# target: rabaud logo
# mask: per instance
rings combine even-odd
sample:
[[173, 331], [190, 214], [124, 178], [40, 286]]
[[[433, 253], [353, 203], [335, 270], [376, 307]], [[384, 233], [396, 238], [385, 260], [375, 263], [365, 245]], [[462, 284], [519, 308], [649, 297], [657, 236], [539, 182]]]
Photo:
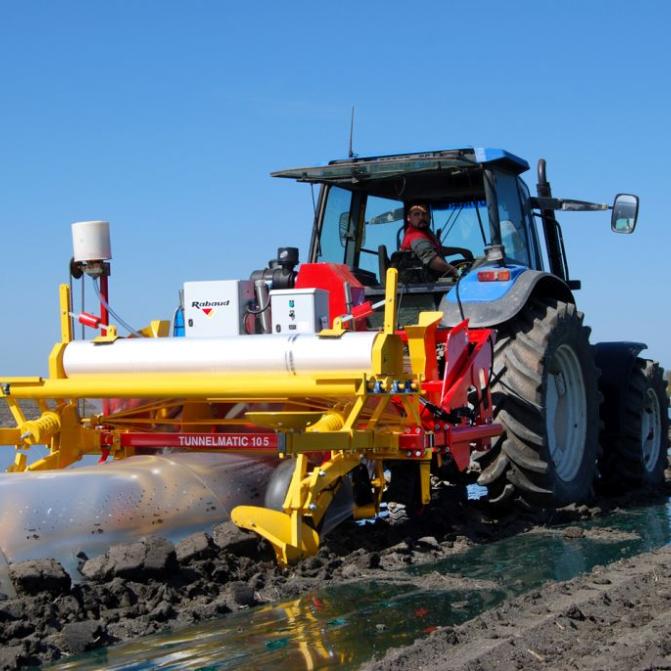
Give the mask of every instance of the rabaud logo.
[[192, 307], [197, 309], [204, 313], [208, 318], [212, 317], [217, 310], [214, 308], [228, 306], [230, 303], [230, 299], [225, 301], [192, 301]]

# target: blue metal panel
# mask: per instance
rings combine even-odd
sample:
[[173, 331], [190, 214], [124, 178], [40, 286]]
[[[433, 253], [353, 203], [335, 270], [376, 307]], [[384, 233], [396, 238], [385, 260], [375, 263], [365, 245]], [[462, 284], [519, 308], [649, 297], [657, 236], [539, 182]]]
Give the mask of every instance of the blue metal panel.
[[474, 148], [476, 161], [480, 163], [500, 163], [507, 164], [517, 175], [529, 169], [529, 165], [527, 161], [505, 150], [497, 148], [481, 147]]
[[[479, 267], [471, 272], [462, 279], [459, 284], [459, 296], [462, 302], [484, 303], [501, 299], [509, 292], [521, 274], [529, 269], [525, 266], [509, 264], [504, 267], [510, 271], [511, 277], [510, 281], [479, 281], [477, 275], [479, 271], [491, 269], [501, 269], [501, 266], [485, 266]], [[457, 292], [453, 290], [447, 294], [446, 298], [447, 302], [457, 304]]]

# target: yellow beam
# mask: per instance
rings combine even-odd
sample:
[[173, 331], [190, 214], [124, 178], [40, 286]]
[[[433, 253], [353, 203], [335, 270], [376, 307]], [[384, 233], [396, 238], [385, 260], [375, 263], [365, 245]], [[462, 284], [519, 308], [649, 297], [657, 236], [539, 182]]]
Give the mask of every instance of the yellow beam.
[[402, 405], [407, 415], [406, 422], [407, 424], [421, 426], [422, 422], [420, 416], [419, 403], [415, 394], [404, 394], [401, 398]]
[[245, 412], [244, 416], [246, 421], [258, 426], [262, 426], [276, 430], [304, 430], [308, 427], [318, 422], [325, 414], [320, 411], [253, 411]]
[[0, 445], [15, 445], [19, 443], [20, 431], [16, 428], [0, 428]]
[[12, 416], [18, 427], [27, 421], [24, 413], [22, 409], [15, 399], [7, 398], [6, 403], [7, 401], [8, 408]]
[[386, 395], [379, 397], [377, 404], [373, 413], [367, 422], [367, 429], [375, 429], [388, 405], [390, 400], [392, 396]]
[[[153, 416], [145, 418], [119, 417], [115, 415], [96, 415], [97, 423], [115, 426], [119, 425], [128, 426], [133, 426], [154, 425], [158, 424], [167, 426], [194, 427], [207, 426], [245, 426], [250, 424], [250, 420], [242, 418], [236, 419], [213, 419], [205, 417], [199, 420], [191, 420], [173, 419]], [[262, 425], [262, 423], [254, 421], [254, 424]]]
[[360, 415], [366, 404], [367, 397], [364, 394], [356, 398], [354, 403], [350, 410], [344, 423], [343, 430], [348, 431], [352, 431], [355, 427]]
[[384, 431], [358, 430], [354, 431], [339, 431], [323, 433], [316, 432], [312, 433], [284, 433], [286, 440], [285, 450], [289, 454], [298, 454], [311, 452], [340, 451], [388, 450], [393, 451], [398, 447], [399, 433]]
[[49, 374], [51, 378], [65, 378], [65, 373], [63, 367], [63, 355], [65, 348], [73, 339], [72, 320], [70, 315], [71, 309], [71, 298], [69, 286], [66, 283], [59, 285], [59, 305], [60, 327], [61, 336], [60, 342], [56, 343], [52, 349], [48, 360]]
[[422, 461], [419, 466], [420, 488], [422, 504], [427, 505], [431, 502], [430, 481], [430, 475], [431, 465], [430, 461]]
[[337, 454], [328, 461], [314, 468], [310, 474], [305, 477], [302, 484], [305, 494], [303, 505], [303, 512], [309, 512], [316, 526], [320, 524], [337, 492], [336, 483], [344, 476], [358, 466], [361, 462], [357, 455], [348, 455]]
[[71, 306], [70, 287], [66, 284], [59, 284], [59, 301], [60, 319], [61, 341], [63, 343], [67, 343], [71, 342], [73, 338], [72, 327], [72, 320], [70, 316]]
[[26, 466], [24, 470], [29, 471], [34, 471], [53, 470], [63, 468], [61, 461], [61, 454], [56, 451]]
[[0, 381], [0, 396], [6, 396], [3, 389], [5, 385], [9, 385], [12, 387], [37, 385], [42, 384], [45, 378], [37, 376], [9, 376], [7, 377], [3, 377]]
[[[181, 374], [159, 373], [155, 374], [126, 374], [84, 375], [68, 379], [18, 378], [0, 378], [0, 394], [17, 398], [46, 399], [105, 398], [153, 398], [165, 396], [173, 397], [227, 400], [245, 398], [279, 398], [313, 396], [345, 397], [356, 395], [359, 390], [365, 387], [365, 377], [349, 374], [327, 373], [308, 376], [270, 375]], [[2, 385], [9, 385], [9, 393], [2, 390]]]
[[389, 268], [386, 273], [384, 323], [384, 334], [393, 334], [396, 328], [397, 318], [397, 301], [398, 279], [398, 270], [394, 268]]
[[15, 455], [14, 463], [7, 468], [7, 472], [24, 472], [26, 469], [27, 459], [25, 454], [18, 451]]

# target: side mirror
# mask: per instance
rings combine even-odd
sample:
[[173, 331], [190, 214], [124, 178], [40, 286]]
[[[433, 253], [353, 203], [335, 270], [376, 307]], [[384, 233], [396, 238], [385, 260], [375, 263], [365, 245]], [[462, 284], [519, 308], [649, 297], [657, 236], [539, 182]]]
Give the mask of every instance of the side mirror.
[[340, 214], [339, 219], [339, 236], [340, 242], [343, 248], [345, 248], [347, 243], [348, 239], [351, 239], [350, 226], [350, 215], [349, 210]]
[[639, 206], [639, 200], [638, 196], [630, 194], [618, 194], [615, 198], [612, 208], [611, 225], [612, 232], [627, 234], [633, 233], [636, 226]]

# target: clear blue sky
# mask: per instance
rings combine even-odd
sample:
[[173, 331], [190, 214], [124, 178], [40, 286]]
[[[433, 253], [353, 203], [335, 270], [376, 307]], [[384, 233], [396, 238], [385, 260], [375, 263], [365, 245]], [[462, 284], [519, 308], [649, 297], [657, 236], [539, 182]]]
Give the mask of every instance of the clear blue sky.
[[[319, 163], [346, 155], [350, 108], [356, 106], [355, 150], [362, 155], [476, 145], [504, 147], [534, 163], [545, 156], [555, 196], [606, 201], [619, 191], [637, 192], [642, 200], [639, 228], [633, 236], [611, 235], [607, 214], [562, 216], [572, 275], [584, 282], [576, 300], [593, 328], [593, 340], [630, 339], [648, 342], [652, 356], [671, 366], [667, 289], [670, 243], [668, 218], [671, 70], [669, 46], [670, 4], [665, 2], [582, 1], [359, 2], [91, 1], [0, 2], [0, 220], [2, 228], [0, 275], [0, 371], [4, 374], [42, 374], [57, 331], [57, 283], [67, 280], [67, 263], [71, 255], [70, 222], [98, 218], [111, 221], [113, 253], [112, 306], [135, 326], [171, 316], [183, 280], [245, 278], [286, 244], [299, 246], [305, 256], [312, 220], [309, 187], [268, 177], [270, 170]], [[529, 172], [525, 179], [533, 191], [536, 174]]]

